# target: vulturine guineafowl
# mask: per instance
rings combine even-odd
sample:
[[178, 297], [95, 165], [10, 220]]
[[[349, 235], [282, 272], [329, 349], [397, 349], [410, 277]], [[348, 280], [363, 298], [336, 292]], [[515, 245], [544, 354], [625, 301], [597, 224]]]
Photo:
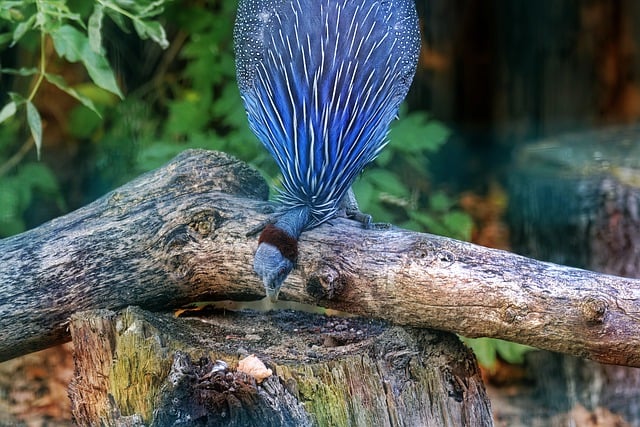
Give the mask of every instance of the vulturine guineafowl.
[[285, 210], [275, 223], [267, 225], [260, 236], [253, 269], [262, 277], [268, 297], [276, 300], [282, 283], [294, 266], [297, 255], [297, 241], [302, 231], [315, 227], [336, 216], [353, 182], [366, 166], [376, 158], [386, 144], [389, 124], [397, 115], [399, 106], [405, 97], [415, 73], [420, 43], [418, 21], [413, 0], [240, 0], [234, 33], [237, 79], [251, 129], [277, 162], [282, 174], [282, 187], [279, 198]]

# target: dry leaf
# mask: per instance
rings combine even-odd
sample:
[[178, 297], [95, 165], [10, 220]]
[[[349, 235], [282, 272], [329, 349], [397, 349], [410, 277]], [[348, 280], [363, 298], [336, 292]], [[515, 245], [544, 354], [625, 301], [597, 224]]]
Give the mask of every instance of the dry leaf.
[[245, 373], [251, 376], [259, 383], [272, 375], [272, 370], [267, 368], [264, 364], [259, 358], [252, 354], [248, 356], [243, 359], [239, 360], [237, 370]]

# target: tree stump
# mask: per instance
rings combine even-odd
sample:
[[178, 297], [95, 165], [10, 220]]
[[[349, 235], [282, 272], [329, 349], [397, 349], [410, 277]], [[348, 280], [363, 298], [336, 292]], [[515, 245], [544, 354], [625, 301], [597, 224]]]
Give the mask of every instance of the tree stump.
[[[160, 169], [144, 175], [80, 209], [20, 235], [0, 241], [0, 359], [7, 359], [69, 339], [69, 318], [75, 313], [102, 309], [111, 314], [132, 305], [155, 311], [166, 311], [195, 301], [256, 300], [265, 295], [262, 285], [250, 267], [257, 240], [256, 230], [274, 215], [274, 205], [266, 200], [267, 186], [254, 169], [222, 153], [197, 150], [185, 152]], [[561, 266], [450, 239], [391, 227], [385, 230], [364, 229], [348, 219], [338, 218], [303, 234], [300, 241], [300, 257], [280, 296], [294, 308], [323, 307], [404, 327], [435, 328], [468, 336], [488, 336], [506, 339], [609, 363], [640, 367], [640, 281]], [[137, 362], [129, 356], [115, 357], [124, 367], [112, 367], [113, 352], [123, 323], [111, 322], [108, 313], [88, 323], [97, 333], [74, 339], [81, 354], [95, 352], [94, 359], [79, 359], [74, 412], [78, 420], [105, 419], [125, 426], [150, 422], [156, 406], [155, 395], [145, 388], [146, 407], [134, 411], [123, 405], [118, 393], [90, 393], [112, 387], [112, 373], [122, 369], [135, 376], [121, 387], [129, 393], [152, 377], [164, 384], [167, 369], [188, 371], [190, 379], [206, 376], [206, 383], [220, 367], [211, 355], [192, 366], [203, 355], [166, 351], [164, 360], [179, 361], [169, 367], [146, 360]], [[260, 395], [261, 410], [238, 412], [246, 398], [255, 404], [258, 394], [249, 392], [228, 402], [240, 424], [272, 414], [285, 414], [275, 422], [319, 422], [321, 411], [300, 414], [299, 405], [270, 412], [263, 408], [276, 406], [274, 395]], [[390, 384], [420, 382], [409, 363], [405, 377], [378, 380], [377, 388], [385, 391], [385, 409], [374, 413], [392, 425], [403, 425], [414, 407], [388, 398]], [[435, 412], [441, 422], [486, 422], [481, 410], [449, 411], [435, 390], [447, 390], [444, 384], [422, 394], [415, 392], [415, 401], [434, 402], [430, 412], [417, 412], [427, 420]], [[476, 375], [447, 360], [441, 369], [459, 379], [448, 384], [475, 391], [473, 384], [464, 379]], [[404, 348], [428, 360], [427, 338], [415, 335]], [[367, 395], [340, 412], [354, 418], [361, 407], [375, 406]], [[246, 390], [246, 382], [231, 375], [227, 389]], [[367, 366], [384, 359], [374, 346], [368, 352]], [[348, 385], [361, 384], [370, 372], [357, 377], [344, 374]], [[282, 377], [277, 358], [257, 349], [263, 359], [276, 361], [272, 368]], [[179, 416], [178, 409], [156, 414], [157, 418]], [[394, 385], [391, 392], [400, 394], [406, 389]], [[332, 411], [328, 423], [340, 423]], [[125, 331], [135, 331], [141, 325], [133, 324]], [[95, 369], [92, 375], [82, 369]], [[453, 356], [459, 348], [445, 354]]]
[[[473, 355], [454, 335], [430, 330], [391, 326], [383, 322], [351, 317], [344, 318], [289, 311], [256, 312], [246, 311], [216, 313], [195, 318], [178, 318], [171, 314], [155, 314], [132, 306], [118, 313], [104, 309], [74, 314], [70, 325], [75, 351], [76, 369], [70, 389], [74, 417], [79, 425], [154, 426], [180, 425], [227, 426], [488, 426], [493, 425], [488, 399]], [[238, 360], [249, 355], [256, 355], [274, 374], [261, 381], [238, 369]]]
[[[640, 278], [640, 126], [627, 126], [592, 132], [569, 134], [543, 141], [521, 150], [510, 188], [510, 221], [513, 234], [512, 243], [515, 252], [540, 259], [621, 276]], [[616, 425], [640, 425], [640, 369], [601, 364], [565, 355], [538, 352], [528, 357], [529, 371], [537, 383], [535, 394], [540, 399], [532, 402], [539, 405], [538, 413], [544, 417], [559, 412], [569, 412], [566, 417], [555, 417], [556, 425], [564, 425], [568, 422], [578, 423], [582, 412], [575, 409], [583, 407], [596, 418], [606, 416], [618, 420]], [[527, 403], [524, 424], [532, 424], [531, 412]]]

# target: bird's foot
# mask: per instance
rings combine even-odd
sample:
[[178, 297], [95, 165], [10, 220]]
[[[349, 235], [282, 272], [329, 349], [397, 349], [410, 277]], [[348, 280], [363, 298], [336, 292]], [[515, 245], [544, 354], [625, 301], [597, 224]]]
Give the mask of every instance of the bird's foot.
[[387, 223], [383, 223], [373, 222], [371, 215], [362, 212], [358, 209], [345, 209], [345, 216], [348, 218], [361, 223], [364, 229], [371, 230], [382, 230], [391, 228], [391, 224]]
[[374, 230], [382, 230], [391, 228], [391, 224], [387, 223], [374, 223], [371, 215], [361, 212], [353, 191], [350, 189], [342, 200], [342, 207], [343, 207], [345, 216], [350, 219], [360, 222], [365, 229]]

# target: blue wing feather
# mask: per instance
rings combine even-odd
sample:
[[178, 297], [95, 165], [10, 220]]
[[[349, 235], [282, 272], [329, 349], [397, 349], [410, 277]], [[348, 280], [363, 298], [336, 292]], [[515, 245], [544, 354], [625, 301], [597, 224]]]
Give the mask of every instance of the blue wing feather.
[[283, 174], [281, 200], [287, 207], [306, 206], [311, 208], [310, 228], [334, 216], [345, 193], [367, 164], [374, 160], [385, 145], [389, 126], [407, 92], [414, 74], [419, 50], [418, 24], [413, 0], [240, 0], [234, 35], [238, 83], [252, 129], [276, 161]]

